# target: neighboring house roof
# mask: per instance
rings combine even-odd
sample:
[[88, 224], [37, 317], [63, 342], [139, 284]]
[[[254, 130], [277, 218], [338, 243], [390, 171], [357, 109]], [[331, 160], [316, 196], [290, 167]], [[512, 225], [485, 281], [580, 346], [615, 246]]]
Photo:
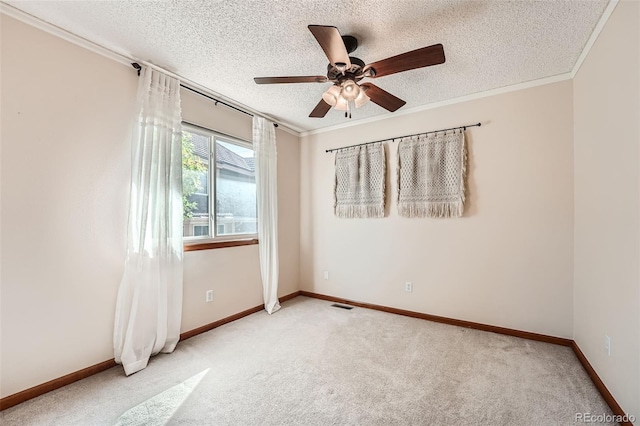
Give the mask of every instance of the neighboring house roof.
[[198, 156], [204, 159], [208, 159], [208, 142], [209, 138], [205, 136], [195, 133], [191, 133], [191, 140], [193, 144], [193, 153]]
[[[245, 158], [243, 157], [220, 144], [217, 144], [216, 149], [216, 162], [229, 165], [242, 170], [250, 172], [254, 172], [255, 168], [253, 157]], [[192, 142], [194, 147], [193, 150], [194, 154], [205, 160], [208, 160], [208, 137], [193, 133], [192, 133]]]
[[217, 144], [216, 149], [216, 163], [225, 163], [229, 165], [237, 167], [241, 169], [253, 172], [254, 170], [254, 165], [252, 160], [249, 165], [248, 159], [241, 156], [220, 144]]
[[253, 172], [255, 169], [254, 157], [243, 157], [245, 161]]

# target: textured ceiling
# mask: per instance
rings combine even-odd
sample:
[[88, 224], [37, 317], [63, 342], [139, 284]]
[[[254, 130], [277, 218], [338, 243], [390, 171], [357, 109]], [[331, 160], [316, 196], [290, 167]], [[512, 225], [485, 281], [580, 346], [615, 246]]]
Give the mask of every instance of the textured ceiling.
[[[311, 130], [345, 123], [344, 113], [332, 109], [324, 119], [310, 119], [308, 115], [331, 83], [255, 85], [253, 76], [325, 75], [328, 61], [306, 25], [313, 24], [337, 26], [341, 33], [355, 36], [359, 42], [359, 48], [351, 54], [369, 63], [435, 43], [444, 44], [446, 60], [444, 64], [374, 79], [365, 79], [407, 101], [402, 110], [487, 90], [570, 72], [609, 1], [484, 1], [370, 0], [364, 1], [270, 0], [220, 1], [191, 0], [185, 1], [5, 1], [10, 5], [116, 52], [151, 62], [254, 109], [303, 130]], [[351, 121], [390, 113], [371, 102], [354, 112]]]

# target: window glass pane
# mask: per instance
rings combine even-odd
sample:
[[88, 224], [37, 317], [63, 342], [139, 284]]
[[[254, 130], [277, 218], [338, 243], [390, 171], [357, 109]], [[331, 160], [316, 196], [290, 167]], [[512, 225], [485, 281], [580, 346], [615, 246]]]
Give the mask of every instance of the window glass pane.
[[183, 205], [183, 236], [209, 236], [209, 231], [209, 143], [210, 139], [208, 136], [183, 130], [182, 139]]
[[207, 225], [196, 225], [192, 228], [194, 228], [194, 236], [208, 236], [209, 234], [208, 229], [209, 231], [209, 226]]
[[252, 149], [220, 139], [216, 138], [216, 226], [218, 235], [225, 235], [257, 233], [257, 217], [256, 194], [254, 159], [254, 153]]

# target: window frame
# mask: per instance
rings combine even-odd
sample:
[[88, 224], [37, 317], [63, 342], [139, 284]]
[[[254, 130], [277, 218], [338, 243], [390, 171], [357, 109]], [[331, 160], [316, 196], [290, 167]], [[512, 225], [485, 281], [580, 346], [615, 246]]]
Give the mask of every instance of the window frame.
[[[216, 151], [216, 141], [224, 142], [253, 150], [253, 144], [249, 141], [198, 125], [184, 121], [182, 123], [182, 131], [203, 135], [209, 137], [209, 158], [208, 181], [209, 188], [208, 201], [208, 206], [209, 218], [208, 222], [209, 230], [214, 235], [198, 236], [183, 236], [184, 251], [190, 251], [258, 244], [258, 233], [249, 233], [226, 235], [217, 235], [218, 231], [217, 210], [217, 174]], [[257, 198], [256, 201], [256, 221], [258, 221], [257, 212]], [[184, 227], [184, 216], [183, 218], [183, 229]]]

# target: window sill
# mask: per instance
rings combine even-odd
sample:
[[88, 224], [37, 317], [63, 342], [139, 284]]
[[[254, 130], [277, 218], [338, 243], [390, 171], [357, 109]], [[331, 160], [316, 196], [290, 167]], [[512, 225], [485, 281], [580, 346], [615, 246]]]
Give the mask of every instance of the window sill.
[[257, 245], [259, 242], [257, 238], [242, 240], [218, 241], [214, 242], [192, 243], [188, 244], [184, 244], [184, 252], [224, 248], [251, 245]]

